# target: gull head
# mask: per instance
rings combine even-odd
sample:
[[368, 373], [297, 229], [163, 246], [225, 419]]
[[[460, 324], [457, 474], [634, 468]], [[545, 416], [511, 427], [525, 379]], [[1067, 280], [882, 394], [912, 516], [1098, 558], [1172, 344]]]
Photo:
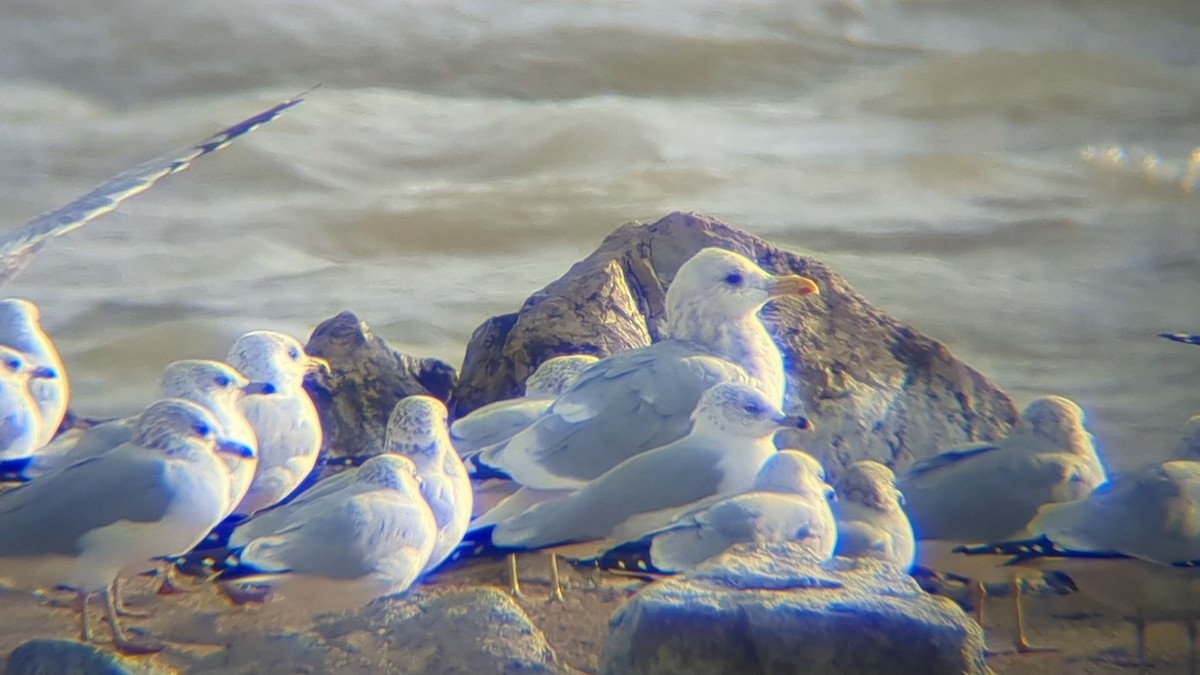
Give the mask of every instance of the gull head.
[[797, 450], [783, 450], [774, 454], [764, 462], [756, 476], [752, 487], [753, 491], [804, 494], [817, 494], [827, 498], [832, 497], [833, 490], [825, 481], [825, 471], [820, 462], [807, 453]]
[[866, 460], [853, 463], [847, 467], [836, 483], [836, 492], [840, 500], [857, 502], [876, 510], [886, 512], [901, 511], [904, 500], [902, 493], [895, 486], [895, 474], [890, 468], [876, 461]]
[[392, 489], [414, 498], [420, 498], [420, 489], [416, 466], [409, 458], [389, 453], [384, 453], [368, 459], [357, 471], [354, 477], [355, 483], [383, 488]]
[[1022, 413], [1022, 424], [1030, 431], [1062, 445], [1068, 445], [1074, 436], [1083, 431], [1085, 415], [1082, 409], [1076, 404], [1068, 399], [1058, 396], [1045, 396], [1032, 401]]
[[728, 250], [712, 247], [701, 250], [680, 267], [666, 293], [665, 308], [671, 337], [684, 338], [693, 331], [688, 328], [694, 323], [737, 321], [752, 316], [769, 300], [786, 296], [804, 296], [820, 293], [817, 284], [809, 278], [795, 275], [774, 275], [767, 272], [750, 259]]
[[219, 436], [220, 425], [210, 411], [202, 406], [187, 400], [178, 398], [167, 398], [156, 401], [143, 410], [136, 421], [134, 439], [139, 445], [159, 450], [170, 456], [193, 456], [197, 451], [219, 453], [247, 459], [255, 456], [255, 450], [246, 444]]
[[599, 361], [598, 357], [582, 354], [553, 357], [542, 363], [527, 380], [525, 385], [527, 397], [536, 397], [551, 398], [559, 396], [572, 386], [586, 368]]
[[30, 379], [53, 379], [59, 377], [59, 373], [55, 368], [47, 366], [37, 366], [21, 352], [8, 347], [0, 346], [0, 376], [10, 381], [20, 383], [23, 387]]
[[302, 345], [293, 336], [273, 331], [253, 331], [240, 336], [231, 347], [226, 360], [246, 377], [259, 382], [270, 382], [278, 391], [295, 391], [301, 387], [306, 373], [318, 370], [329, 371], [328, 361], [307, 355]]
[[384, 446], [386, 451], [414, 458], [428, 457], [432, 459], [450, 447], [447, 425], [448, 414], [445, 405], [437, 399], [423, 395], [416, 395], [401, 399], [392, 410], [389, 417]]
[[776, 432], [786, 428], [810, 428], [806, 418], [786, 414], [762, 392], [750, 386], [737, 383], [726, 382], [715, 385], [704, 392], [692, 414], [693, 433], [717, 434], [752, 439], [771, 438]]
[[0, 300], [0, 333], [11, 332], [40, 331], [40, 310], [34, 303], [28, 300], [15, 298]]
[[169, 398], [184, 398], [190, 400], [216, 400], [231, 404], [246, 393], [261, 393], [274, 387], [268, 383], [252, 383], [233, 367], [219, 361], [196, 359], [176, 361], [168, 365], [163, 374], [160, 385], [160, 395]]

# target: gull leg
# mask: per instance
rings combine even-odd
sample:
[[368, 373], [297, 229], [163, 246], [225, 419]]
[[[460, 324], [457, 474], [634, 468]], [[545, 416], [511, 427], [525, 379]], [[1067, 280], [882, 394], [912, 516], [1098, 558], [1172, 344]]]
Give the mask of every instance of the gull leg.
[[508, 568], [510, 583], [510, 592], [513, 596], [518, 597], [522, 596], [520, 588], [517, 566], [517, 556], [515, 552], [508, 555]]
[[[974, 583], [974, 588], [971, 597], [974, 604], [974, 617], [978, 625], [983, 629], [985, 616], [984, 605], [988, 596], [985, 585], [982, 581], [976, 580]], [[985, 630], [984, 649], [985, 655], [993, 655], [997, 653], [988, 648], [986, 642], [986, 628]]]
[[1010, 591], [1013, 597], [1016, 634], [1014, 642], [1016, 649], [1019, 653], [1029, 653], [1057, 651], [1057, 647], [1029, 645], [1025, 635], [1023, 607], [1021, 603], [1023, 585], [1020, 577], [1014, 575], [1010, 582]]
[[549, 599], [551, 601], [563, 601], [564, 599], [561, 584], [558, 562], [558, 558], [557, 554], [552, 552], [550, 556], [551, 593]]
[[1143, 617], [1139, 616], [1134, 619], [1134, 624], [1136, 635], [1136, 647], [1138, 663], [1138, 669], [1139, 675], [1145, 675], [1146, 658], [1146, 648], [1145, 635], [1146, 623]]
[[86, 591], [78, 591], [78, 597], [81, 622], [80, 626], [81, 638], [83, 642], [88, 643], [92, 642], [92, 635], [89, 624], [88, 617], [88, 602], [90, 593]]
[[121, 616], [137, 618], [148, 618], [153, 615], [149, 610], [135, 610], [128, 608], [125, 604], [123, 594], [123, 585], [122, 580], [118, 578], [114, 582], [113, 586], [114, 600], [117, 615]]
[[116, 603], [116, 579], [104, 592], [107, 615], [112, 629], [114, 646], [121, 652], [127, 654], [148, 654], [161, 651], [165, 648], [165, 644], [157, 640], [143, 639], [130, 639], [121, 628], [117, 614]]

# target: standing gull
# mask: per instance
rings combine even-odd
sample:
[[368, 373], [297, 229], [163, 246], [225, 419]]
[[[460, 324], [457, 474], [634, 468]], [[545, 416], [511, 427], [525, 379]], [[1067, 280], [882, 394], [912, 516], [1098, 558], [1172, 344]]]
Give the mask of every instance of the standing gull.
[[165, 399], [151, 404], [140, 416], [133, 441], [100, 455], [84, 460], [0, 495], [0, 578], [25, 588], [65, 585], [77, 591], [81, 602], [81, 635], [86, 642], [92, 638], [87, 615], [88, 598], [96, 592], [104, 593], [115, 646], [125, 652], [143, 652], [162, 650], [161, 643], [128, 639], [118, 622], [115, 601], [117, 577], [153, 568], [156, 557], [183, 553], [196, 545], [226, 512], [229, 492], [227, 471], [217, 454], [249, 455], [251, 448], [217, 437], [215, 418], [199, 405], [179, 399]]
[[907, 572], [912, 565], [915, 554], [915, 539], [912, 526], [903, 508], [904, 497], [895, 486], [895, 476], [892, 470], [880, 463], [868, 460], [852, 463], [837, 481], [836, 488], [837, 499], [833, 507], [837, 522], [838, 540], [835, 554], [841, 556], [874, 558], [897, 566]]
[[113, 210], [122, 202], [148, 189], [164, 177], [185, 170], [198, 158], [226, 147], [235, 139], [273, 120], [285, 111], [303, 101], [302, 94], [237, 123], [198, 143], [149, 161], [116, 175], [86, 194], [63, 207], [41, 214], [22, 227], [0, 236], [0, 287], [14, 278], [30, 261], [34, 253], [40, 250], [52, 239], [77, 229], [88, 222]]
[[41, 419], [36, 402], [30, 391], [32, 382], [57, 378], [58, 372], [49, 366], [37, 366], [25, 357], [23, 353], [8, 347], [0, 346], [0, 445], [0, 460], [22, 460], [30, 455], [38, 446]]
[[227, 361], [245, 376], [255, 381], [272, 384], [274, 391], [271, 395], [249, 395], [239, 400], [238, 407], [253, 429], [258, 442], [259, 459], [255, 474], [246, 495], [232, 510], [233, 515], [246, 516], [275, 504], [289, 495], [313, 471], [323, 438], [316, 408], [302, 385], [306, 373], [319, 368], [328, 368], [327, 362], [307, 355], [298, 341], [289, 335], [268, 331], [253, 331], [238, 338], [229, 351]]
[[469, 523], [472, 508], [473, 492], [465, 466], [451, 443], [447, 426], [447, 408], [439, 401], [429, 396], [420, 395], [403, 398], [397, 403], [389, 417], [384, 452], [406, 456], [415, 464], [421, 492], [433, 513], [438, 529], [436, 542], [424, 571], [432, 570], [447, 558], [461, 541]]
[[1025, 409], [1018, 427], [1005, 439], [948, 451], [916, 464], [898, 481], [918, 540], [917, 564], [941, 572], [947, 572], [976, 581], [976, 618], [982, 626], [985, 583], [1009, 582], [1013, 593], [1017, 624], [1016, 648], [1022, 652], [1037, 650], [1025, 641], [1020, 600], [1021, 584], [1011, 568], [1000, 567], [1000, 558], [968, 558], [952, 553], [958, 545], [1024, 538], [1027, 525], [1043, 504], [1081, 500], [1107, 479], [1090, 435], [1084, 427], [1084, 413], [1076, 404], [1062, 397], [1048, 396], [1033, 401]]
[[721, 382], [737, 382], [758, 388], [774, 408], [783, 407], [785, 378], [782, 355], [756, 313], [768, 301], [786, 296], [802, 296], [818, 293], [816, 283], [802, 276], [773, 276], [742, 255], [718, 248], [704, 248], [680, 267], [664, 297], [668, 339], [653, 345], [612, 355], [586, 369], [575, 383], [536, 422], [507, 441], [482, 451], [476, 463], [504, 473], [520, 484], [541, 489], [577, 488], [632, 456], [680, 439], [689, 431], [689, 417], [706, 389]]
[[680, 514], [669, 525], [651, 532], [639, 540], [620, 545], [604, 553], [597, 561], [602, 568], [671, 573], [687, 570], [739, 543], [748, 542], [759, 546], [771, 542], [796, 541], [820, 560], [828, 559], [833, 552], [838, 535], [830, 505], [834, 490], [824, 481], [824, 472], [819, 462], [804, 452], [785, 449], [766, 459], [749, 491], [709, 502]]
[[300, 503], [293, 502], [246, 521], [230, 537], [235, 565], [220, 573], [234, 596], [245, 586], [265, 586], [292, 606], [303, 605], [323, 610], [346, 609], [365, 604], [374, 598], [404, 591], [422, 574], [435, 544], [438, 528], [433, 515], [421, 492], [413, 462], [406, 457], [384, 453], [370, 459], [341, 482], [341, 489], [327, 490], [320, 497]]
[[579, 354], [554, 357], [542, 363], [526, 381], [524, 396], [493, 402], [454, 422], [451, 428], [451, 437], [455, 447], [461, 456], [466, 457], [473, 455], [483, 448], [506, 440], [530, 425], [550, 407], [554, 400], [571, 386], [585, 369], [600, 360], [595, 356]]
[[1196, 622], [1200, 619], [1200, 526], [1200, 462], [1178, 460], [1115, 476], [1112, 482], [1097, 488], [1086, 500], [1044, 506], [1028, 527], [1033, 538], [965, 548], [966, 553], [1015, 556], [1009, 564], [1062, 570], [1070, 576], [1080, 592], [1134, 619], [1140, 671], [1145, 670], [1145, 628], [1148, 621], [1183, 621], [1188, 624], [1191, 652], [1191, 673], [1197, 672]]
[[35, 304], [27, 300], [11, 298], [0, 300], [0, 344], [21, 352], [35, 367], [52, 369], [58, 376], [31, 380], [29, 387], [30, 392], [37, 405], [39, 413], [38, 432], [34, 447], [41, 447], [49, 443], [56, 433], [66, 413], [69, 394], [69, 385], [66, 372], [56, 347], [40, 325], [40, 311]]

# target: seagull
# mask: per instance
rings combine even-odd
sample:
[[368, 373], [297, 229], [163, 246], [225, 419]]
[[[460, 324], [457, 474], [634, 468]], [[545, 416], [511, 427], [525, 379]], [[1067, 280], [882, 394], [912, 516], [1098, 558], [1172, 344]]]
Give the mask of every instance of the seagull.
[[0, 426], [0, 460], [19, 460], [29, 456], [37, 447], [40, 436], [40, 416], [37, 404], [31, 393], [32, 383], [42, 380], [51, 380], [58, 377], [58, 371], [48, 366], [37, 366], [21, 352], [8, 347], [0, 346], [0, 415], [2, 419]]
[[947, 451], [916, 464], [898, 480], [918, 540], [917, 564], [941, 572], [947, 572], [976, 581], [976, 619], [982, 625], [985, 582], [1008, 582], [1012, 590], [1017, 621], [1016, 649], [1020, 652], [1043, 651], [1025, 641], [1020, 600], [1021, 584], [1011, 568], [999, 567], [999, 559], [967, 558], [951, 553], [958, 545], [1024, 538], [1026, 527], [1044, 504], [1080, 500], [1108, 479], [1091, 438], [1084, 426], [1084, 413], [1076, 404], [1059, 396], [1045, 396], [1030, 403], [1023, 412], [1019, 424], [1006, 439], [993, 443], [983, 443]]
[[326, 610], [358, 607], [380, 596], [404, 592], [422, 575], [439, 534], [434, 515], [421, 493], [415, 464], [407, 457], [386, 453], [371, 458], [358, 469], [338, 474], [340, 489], [325, 489], [318, 498], [292, 502], [250, 518], [230, 535], [231, 563], [218, 575], [232, 595], [241, 596], [246, 587], [264, 587], [293, 606], [302, 605]]
[[238, 407], [253, 429], [258, 442], [258, 465], [249, 489], [240, 503], [233, 508], [232, 514], [244, 517], [275, 504], [287, 497], [313, 471], [323, 439], [317, 410], [303, 387], [304, 374], [317, 369], [329, 370], [326, 361], [308, 355], [293, 336], [271, 331], [252, 331], [237, 338], [227, 356], [227, 362], [251, 380], [271, 384], [275, 391], [269, 395], [249, 395], [238, 401]]
[[442, 402], [429, 396], [417, 395], [400, 399], [389, 416], [384, 452], [408, 457], [415, 464], [421, 492], [432, 511], [438, 527], [437, 539], [424, 571], [430, 571], [444, 561], [461, 541], [469, 523], [472, 510], [473, 492], [466, 468], [451, 442], [447, 425], [448, 411]]
[[112, 177], [88, 193], [63, 207], [43, 213], [19, 228], [0, 236], [0, 287], [11, 281], [50, 240], [63, 235], [117, 208], [122, 202], [147, 190], [164, 177], [185, 170], [198, 158], [226, 147], [234, 140], [275, 119], [286, 110], [300, 103], [308, 91], [231, 126], [201, 142], [146, 162]]
[[832, 507], [837, 520], [838, 538], [835, 556], [873, 558], [895, 565], [906, 572], [911, 567], [915, 556], [915, 539], [912, 526], [903, 508], [905, 498], [895, 486], [895, 476], [892, 470], [880, 463], [868, 460], [856, 462], [848, 466], [836, 484], [837, 500]]
[[194, 547], [219, 520], [228, 506], [229, 474], [217, 455], [250, 456], [253, 449], [218, 436], [216, 419], [202, 406], [180, 399], [164, 399], [147, 406], [138, 420], [133, 441], [0, 494], [0, 578], [21, 588], [67, 586], [77, 591], [81, 607], [81, 633], [85, 642], [92, 638], [87, 615], [88, 598], [98, 592], [104, 594], [115, 647], [126, 653], [145, 653], [163, 649], [161, 642], [129, 639], [118, 622], [115, 598], [118, 577], [151, 569], [159, 556], [180, 554]]
[[962, 553], [1013, 556], [1006, 564], [1062, 570], [1071, 577], [1080, 592], [1134, 619], [1140, 673], [1145, 671], [1145, 626], [1150, 621], [1186, 621], [1191, 647], [1191, 672], [1197, 672], [1197, 622], [1200, 618], [1200, 461], [1176, 460], [1115, 476], [1113, 481], [1097, 488], [1085, 500], [1045, 505], [1028, 526], [1029, 538], [962, 548]]
[[468, 457], [475, 454], [483, 448], [506, 440], [530, 425], [550, 407], [554, 400], [576, 381], [585, 368], [597, 362], [599, 358], [589, 355], [578, 354], [553, 357], [542, 363], [526, 381], [524, 396], [499, 401], [486, 405], [455, 421], [451, 427], [452, 442], [461, 456]]
[[773, 276], [745, 257], [731, 251], [707, 247], [681, 265], [664, 297], [668, 339], [652, 345], [612, 355], [587, 368], [576, 381], [537, 421], [507, 441], [482, 450], [475, 463], [511, 477], [516, 483], [539, 489], [578, 488], [632, 456], [683, 438], [689, 427], [689, 416], [706, 390], [719, 382], [736, 382], [759, 388], [773, 408], [783, 407], [785, 378], [782, 355], [756, 313], [766, 303], [777, 298], [817, 294], [817, 284], [804, 276]]
[[44, 447], [55, 436], [67, 410], [69, 391], [67, 374], [56, 347], [40, 325], [40, 311], [32, 301], [12, 298], [0, 300], [0, 344], [21, 352], [34, 367], [52, 369], [57, 377], [31, 379], [29, 389], [39, 411], [38, 433], [35, 443], [36, 448]]
[[825, 481], [824, 470], [818, 461], [802, 451], [784, 450], [773, 455], [763, 463], [749, 491], [740, 494], [708, 501], [677, 516], [665, 527], [652, 531], [640, 539], [611, 548], [594, 561], [602, 568], [668, 574], [687, 570], [739, 543], [747, 542], [759, 545], [773, 542], [798, 541], [819, 560], [828, 559], [833, 553], [838, 534], [830, 504], [834, 491]]

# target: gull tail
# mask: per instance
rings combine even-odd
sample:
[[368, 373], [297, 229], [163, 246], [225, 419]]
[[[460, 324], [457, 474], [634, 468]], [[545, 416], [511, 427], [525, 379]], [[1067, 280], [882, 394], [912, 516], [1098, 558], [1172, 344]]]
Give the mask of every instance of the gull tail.
[[974, 546], [958, 546], [952, 552], [967, 555], [1006, 555], [1014, 556], [1003, 564], [1008, 565], [1016, 565], [1030, 560], [1042, 558], [1111, 559], [1127, 558], [1128, 556], [1115, 552], [1103, 551], [1071, 550], [1060, 546], [1043, 534], [1034, 538]]
[[33, 460], [32, 456], [25, 457], [0, 461], [0, 482], [28, 482], [30, 479], [23, 474]]
[[651, 559], [651, 538], [645, 538], [615, 546], [594, 558], [571, 560], [575, 565], [583, 567], [594, 567], [602, 570], [634, 574], [659, 575], [666, 576], [672, 573], [656, 567]]
[[510, 476], [504, 472], [496, 468], [489, 466], [481, 461], [481, 454], [477, 453], [464, 459], [468, 470], [468, 474], [471, 479], [479, 481], [491, 479], [498, 479], [511, 480]]
[[1200, 334], [1179, 332], [1161, 332], [1157, 336], [1173, 341], [1187, 344], [1200, 345]]
[[429, 573], [431, 574], [443, 572], [453, 568], [466, 561], [481, 558], [498, 558], [524, 549], [499, 547], [492, 544], [491, 535], [495, 525], [490, 525], [467, 532], [463, 539], [440, 565]]

